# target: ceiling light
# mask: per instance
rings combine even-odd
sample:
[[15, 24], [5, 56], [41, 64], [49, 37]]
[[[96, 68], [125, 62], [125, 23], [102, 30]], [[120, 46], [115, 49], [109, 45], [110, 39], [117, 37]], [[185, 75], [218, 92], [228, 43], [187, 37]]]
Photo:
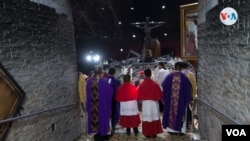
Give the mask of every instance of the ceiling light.
[[122, 24], [121, 20], [120, 22], [119, 20], [118, 24]]
[[91, 55], [87, 55], [86, 57], [87, 61], [91, 61], [92, 60], [92, 56]]
[[104, 10], [103, 6], [101, 9], [102, 10]]
[[162, 5], [162, 9], [165, 9], [165, 5]]
[[94, 63], [98, 63], [101, 59], [101, 56], [97, 53], [92, 53], [94, 52], [90, 51], [91, 52], [86, 55], [86, 60], [91, 63], [96, 62]]
[[131, 36], [134, 38], [137, 36], [134, 34]]
[[123, 52], [123, 49], [121, 47], [120, 51]]
[[167, 36], [167, 33], [164, 33], [164, 36]]
[[129, 8], [132, 10], [134, 10], [134, 7]]
[[97, 62], [100, 60], [100, 56], [98, 55], [94, 55], [93, 58], [94, 61]]

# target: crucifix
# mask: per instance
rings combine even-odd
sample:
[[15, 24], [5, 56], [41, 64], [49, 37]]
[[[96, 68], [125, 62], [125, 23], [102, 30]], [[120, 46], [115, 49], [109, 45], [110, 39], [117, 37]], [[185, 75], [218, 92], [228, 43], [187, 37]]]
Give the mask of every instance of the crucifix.
[[150, 51], [151, 47], [151, 30], [160, 26], [166, 22], [159, 21], [161, 22], [158, 22], [150, 21], [150, 17], [146, 17], [146, 22], [139, 22], [129, 23], [132, 25], [136, 27], [144, 30], [145, 34], [144, 42], [145, 42], [147, 52], [148, 51]]

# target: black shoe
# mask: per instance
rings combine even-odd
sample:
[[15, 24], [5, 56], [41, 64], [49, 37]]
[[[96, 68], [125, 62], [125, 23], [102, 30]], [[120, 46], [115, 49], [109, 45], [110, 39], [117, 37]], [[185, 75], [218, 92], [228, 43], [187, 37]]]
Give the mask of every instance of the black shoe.
[[183, 133], [171, 132], [167, 132], [171, 135], [178, 135], [181, 136], [186, 134]]
[[108, 135], [104, 136], [102, 136], [99, 134], [95, 134], [94, 137], [94, 141], [108, 141], [109, 140], [109, 136]]
[[129, 137], [131, 133], [130, 128], [127, 128], [126, 131], [126, 132]]
[[169, 131], [167, 132], [171, 135], [178, 135], [178, 133], [174, 132], [169, 132]]
[[105, 135], [107, 136], [102, 136], [103, 141], [108, 141], [110, 137], [109, 135]]
[[186, 135], [183, 133], [178, 133], [179, 137], [180, 136]]
[[138, 128], [133, 128], [133, 130], [136, 137], [139, 133], [139, 132]]
[[103, 140], [100, 134], [95, 134], [94, 137], [94, 141], [103, 141]]

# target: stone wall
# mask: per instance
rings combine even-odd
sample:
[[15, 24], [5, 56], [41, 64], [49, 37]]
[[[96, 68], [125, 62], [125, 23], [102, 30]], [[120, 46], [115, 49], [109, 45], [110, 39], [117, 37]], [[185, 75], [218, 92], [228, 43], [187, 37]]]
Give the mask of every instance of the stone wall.
[[51, 8], [54, 8], [57, 13], [62, 14], [62, 13], [67, 15], [69, 20], [73, 21], [71, 20], [74, 20], [72, 18], [72, 14], [70, 2], [69, 0], [30, 0], [30, 1], [41, 4], [45, 5]]
[[23, 103], [24, 110], [21, 111], [21, 115], [27, 115], [36, 112], [46, 110], [60, 106], [71, 104], [75, 104], [74, 106], [56, 110], [18, 120], [13, 122], [5, 141], [33, 141], [37, 140], [42, 141], [70, 141], [75, 139], [81, 134], [83, 130], [81, 122], [79, 100], [77, 92], [77, 76], [76, 55], [74, 37], [74, 28], [72, 23], [65, 14], [59, 14], [55, 12], [55, 9], [39, 4], [34, 3], [27, 0], [1, 0], [0, 9], [0, 37], [2, 38], [0, 41], [0, 61], [5, 67], [21, 87], [26, 94], [25, 100]]
[[[200, 99], [198, 113], [199, 111], [199, 128], [201, 133], [210, 141], [217, 141], [221, 140], [221, 130], [223, 124], [249, 124], [250, 120], [249, 116], [250, 112], [249, 101], [250, 103], [250, 72], [249, 74], [250, 66], [250, 47], [249, 43], [250, 21], [249, 17], [250, 1], [244, 0], [219, 0], [217, 5], [206, 13], [206, 18], [204, 22], [198, 25], [199, 58], [198, 65], [198, 98]], [[220, 11], [226, 7], [233, 7], [238, 13], [239, 19], [237, 23], [231, 26], [226, 26], [221, 23], [219, 17]], [[206, 0], [200, 0], [199, 4], [204, 2]]]

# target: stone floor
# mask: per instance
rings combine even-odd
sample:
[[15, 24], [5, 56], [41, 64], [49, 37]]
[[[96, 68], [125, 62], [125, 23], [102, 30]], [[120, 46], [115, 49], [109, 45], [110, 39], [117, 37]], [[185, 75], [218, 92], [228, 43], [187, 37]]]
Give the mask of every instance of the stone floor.
[[[136, 136], [132, 135], [131, 136], [127, 136], [126, 133], [117, 133], [112, 136], [109, 141], [194, 141], [193, 135], [192, 133], [188, 133], [184, 135], [171, 135], [166, 132], [160, 134], [159, 135], [158, 133], [157, 138], [153, 139], [148, 139], [144, 137], [140, 132], [140, 134]], [[80, 138], [75, 141], [94, 141], [93, 139], [93, 135], [89, 135], [83, 134]], [[197, 140], [195, 141], [199, 141], [201, 140]]]
[[[198, 131], [198, 119], [196, 118], [194, 118], [193, 123], [193, 125], [189, 131], [187, 131], [187, 133], [183, 135], [171, 135], [164, 130], [164, 132], [160, 134], [157, 135], [157, 138], [149, 140], [150, 139], [145, 138], [145, 137], [141, 132], [141, 125], [139, 128], [140, 133], [136, 136], [133, 134], [130, 136], [127, 135], [125, 129], [123, 128], [117, 129], [117, 132], [111, 137], [109, 141], [195, 141], [202, 141], [200, 138]], [[74, 141], [94, 141], [93, 136], [94, 135], [83, 133], [81, 137]], [[86, 121], [84, 118], [85, 117], [83, 113], [82, 118], [83, 116], [83, 122]], [[84, 125], [86, 125], [85, 122]]]

